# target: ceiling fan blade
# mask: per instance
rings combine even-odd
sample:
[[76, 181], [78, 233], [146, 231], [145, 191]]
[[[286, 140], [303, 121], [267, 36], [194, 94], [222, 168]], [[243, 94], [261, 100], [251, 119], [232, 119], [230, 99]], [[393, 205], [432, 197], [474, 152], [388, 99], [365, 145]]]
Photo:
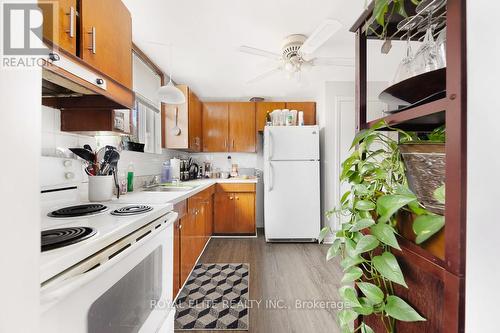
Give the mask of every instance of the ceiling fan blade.
[[247, 84], [252, 84], [258, 82], [267, 78], [281, 71], [281, 67], [277, 67], [258, 76], [249, 81], [247, 81]]
[[241, 52], [250, 54], [264, 57], [269, 58], [275, 60], [280, 60], [281, 56], [278, 54], [271, 52], [251, 47], [247, 46], [241, 46], [237, 49]]
[[309, 36], [301, 47], [299, 51], [304, 55], [308, 55], [313, 53], [321, 46], [329, 40], [334, 34], [340, 30], [343, 26], [339, 21], [331, 19], [327, 19]]
[[311, 64], [314, 66], [331, 66], [350, 67], [354, 67], [354, 60], [350, 58], [340, 58], [336, 57], [338, 58], [315, 58], [311, 60]]

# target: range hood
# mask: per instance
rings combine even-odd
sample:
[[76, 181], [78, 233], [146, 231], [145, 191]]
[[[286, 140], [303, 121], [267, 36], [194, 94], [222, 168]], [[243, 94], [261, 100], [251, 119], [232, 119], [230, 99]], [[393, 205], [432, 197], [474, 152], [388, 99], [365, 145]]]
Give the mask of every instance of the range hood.
[[58, 75], [48, 70], [44, 69], [42, 73], [42, 97], [47, 98], [54, 97], [52, 98], [76, 97], [80, 97], [86, 95], [98, 95], [97, 93], [68, 79]]
[[47, 61], [43, 68], [42, 75], [42, 104], [61, 109], [129, 109], [133, 108], [134, 100], [134, 92], [118, 83], [104, 74], [94, 69], [77, 57], [61, 52], [54, 52], [49, 54]]

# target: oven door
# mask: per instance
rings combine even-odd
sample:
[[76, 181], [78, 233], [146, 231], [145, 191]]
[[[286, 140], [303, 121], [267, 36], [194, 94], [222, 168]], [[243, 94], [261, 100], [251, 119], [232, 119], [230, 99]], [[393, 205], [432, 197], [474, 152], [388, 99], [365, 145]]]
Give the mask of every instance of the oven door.
[[173, 224], [178, 215], [172, 212], [135, 232], [67, 271], [45, 284], [41, 291], [41, 331], [49, 333], [128, 333], [137, 332], [142, 333], [159, 332], [173, 332], [173, 325], [164, 325], [175, 311], [172, 306], [173, 264]]

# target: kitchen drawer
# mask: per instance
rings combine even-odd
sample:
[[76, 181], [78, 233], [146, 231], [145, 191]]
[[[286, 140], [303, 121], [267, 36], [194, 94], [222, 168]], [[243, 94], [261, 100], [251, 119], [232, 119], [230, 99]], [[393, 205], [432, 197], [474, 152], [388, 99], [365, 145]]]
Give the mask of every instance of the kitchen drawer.
[[256, 192], [256, 184], [252, 183], [222, 183], [216, 185], [216, 192], [231, 192], [235, 193], [248, 192], [253, 193], [251, 192]]

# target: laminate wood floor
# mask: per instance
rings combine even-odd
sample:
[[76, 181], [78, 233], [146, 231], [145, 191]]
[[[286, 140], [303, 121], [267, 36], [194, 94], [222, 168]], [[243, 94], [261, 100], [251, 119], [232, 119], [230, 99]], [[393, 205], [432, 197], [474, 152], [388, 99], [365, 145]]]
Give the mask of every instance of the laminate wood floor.
[[261, 231], [258, 238], [240, 239], [223, 239], [219, 238], [211, 240], [200, 260], [201, 263], [250, 263], [250, 309], [249, 332], [256, 333], [307, 333], [311, 332], [318, 333], [326, 332], [333, 333], [340, 332], [336, 319], [336, 314], [339, 310], [340, 298], [338, 291], [342, 274], [338, 260], [334, 259], [327, 263], [325, 259], [328, 246], [315, 244], [287, 243], [266, 243]]

